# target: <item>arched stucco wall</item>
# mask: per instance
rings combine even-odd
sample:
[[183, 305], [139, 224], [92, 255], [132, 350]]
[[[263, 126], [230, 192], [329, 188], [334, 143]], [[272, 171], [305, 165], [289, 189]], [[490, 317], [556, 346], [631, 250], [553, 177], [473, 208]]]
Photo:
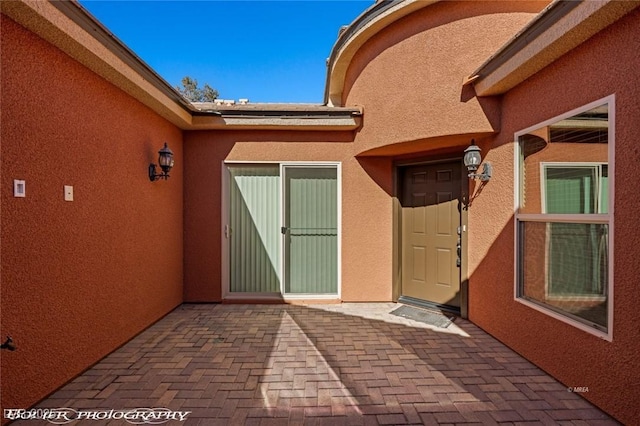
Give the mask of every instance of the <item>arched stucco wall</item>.
[[[637, 248], [640, 244], [640, 238], [635, 230], [638, 210], [636, 169], [640, 152], [637, 141], [640, 130], [640, 89], [636, 75], [640, 65], [638, 29], [640, 25], [640, 10], [636, 10], [601, 32], [504, 95], [503, 100], [502, 131], [496, 138], [483, 141], [487, 160], [494, 163], [494, 176], [471, 207], [469, 229], [470, 319], [567, 385], [588, 387], [589, 392], [581, 394], [625, 424], [636, 424], [640, 416], [640, 385], [640, 352], [638, 348], [638, 306], [640, 299], [637, 281], [640, 270], [637, 261]], [[608, 342], [514, 301], [514, 227], [513, 216], [514, 178], [514, 134], [522, 130], [615, 93], [615, 110], [609, 119], [615, 118], [615, 158], [608, 159], [615, 162], [614, 269], [613, 295], [614, 299], [613, 340]]]
[[495, 100], [475, 98], [471, 87], [463, 86], [463, 80], [540, 11], [549, 2], [504, 2], [444, 1], [422, 8], [388, 26], [367, 41], [355, 55], [347, 71], [343, 96], [343, 104], [364, 106], [365, 114], [363, 126], [356, 139], [356, 152], [361, 153], [392, 144], [424, 140], [407, 148], [403, 152], [415, 152], [428, 150], [433, 139], [455, 135], [466, 135], [451, 144], [460, 144], [463, 139], [467, 143], [472, 136], [486, 134], [499, 130], [499, 105]]
[[[27, 408], [74, 377], [180, 304], [182, 300], [182, 164], [182, 131], [54, 47], [1, 14], [2, 40], [1, 120], [2, 158], [1, 271], [1, 336], [11, 335], [17, 347], [15, 352], [1, 351], [2, 408]], [[150, 183], [147, 173], [148, 163], [157, 161], [157, 152], [166, 140], [175, 154], [176, 164], [168, 181]], [[13, 198], [13, 179], [26, 180], [26, 198]], [[74, 186], [74, 202], [63, 201], [63, 185]]]

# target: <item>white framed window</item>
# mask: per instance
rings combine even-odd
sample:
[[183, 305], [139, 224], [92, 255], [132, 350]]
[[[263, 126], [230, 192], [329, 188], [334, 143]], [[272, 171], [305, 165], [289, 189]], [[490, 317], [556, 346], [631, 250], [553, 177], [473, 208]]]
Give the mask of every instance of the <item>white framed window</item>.
[[515, 206], [516, 258], [515, 297], [517, 301], [607, 340], [612, 340], [613, 290], [612, 252], [613, 224], [613, 195], [614, 109], [614, 96], [610, 96], [532, 127], [516, 133], [515, 166]]

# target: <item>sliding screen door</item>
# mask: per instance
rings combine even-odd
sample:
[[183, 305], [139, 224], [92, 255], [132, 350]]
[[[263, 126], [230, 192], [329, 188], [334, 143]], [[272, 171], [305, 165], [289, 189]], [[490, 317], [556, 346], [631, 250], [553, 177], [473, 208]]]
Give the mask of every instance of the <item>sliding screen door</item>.
[[280, 220], [280, 170], [278, 165], [235, 165], [228, 167], [230, 178], [228, 239], [230, 254], [229, 289], [231, 293], [277, 293], [281, 292], [280, 255], [281, 249]]
[[295, 297], [338, 295], [338, 167], [333, 165], [231, 164], [226, 167], [229, 173], [228, 218], [225, 230], [229, 260], [229, 295], [273, 295]]
[[333, 167], [310, 167], [284, 166], [284, 216], [285, 224], [283, 229], [285, 237], [284, 247], [285, 251], [285, 294], [337, 294], [338, 258], [338, 216], [337, 169]]

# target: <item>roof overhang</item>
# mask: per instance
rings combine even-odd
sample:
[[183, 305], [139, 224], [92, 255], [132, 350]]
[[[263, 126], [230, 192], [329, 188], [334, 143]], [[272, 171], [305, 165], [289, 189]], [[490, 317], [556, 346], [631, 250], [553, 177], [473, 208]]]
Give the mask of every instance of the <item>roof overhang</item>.
[[0, 1], [0, 12], [52, 44], [94, 72], [144, 104], [175, 125], [183, 130], [232, 129], [329, 130], [353, 130], [359, 126], [362, 110], [357, 108], [336, 109], [319, 105], [295, 104], [274, 106], [269, 104], [253, 104], [219, 108], [199, 108], [182, 97], [180, 93], [168, 83], [75, 0], [53, 1], [29, 0]]
[[503, 94], [591, 37], [640, 5], [639, 0], [608, 0], [570, 1], [556, 0], [541, 12], [533, 21], [517, 34], [466, 79], [465, 84], [473, 83], [477, 96], [487, 96]]
[[93, 17], [77, 1], [56, 1], [20, 0], [20, 1], [0, 1], [1, 12], [23, 26], [55, 46], [94, 72], [140, 101], [179, 127], [189, 127], [192, 108], [176, 91]]
[[357, 51], [370, 39], [384, 28], [415, 11], [436, 3], [441, 0], [378, 0], [375, 4], [365, 11], [358, 17], [341, 33], [332, 49], [331, 55], [327, 62], [327, 77], [324, 101], [326, 105], [341, 106], [345, 79], [348, 67]]
[[215, 103], [196, 103], [194, 104], [200, 111], [193, 116], [193, 128], [222, 129], [245, 129], [264, 130], [268, 129], [319, 130], [355, 130], [361, 125], [362, 108], [331, 107], [319, 105], [299, 104], [257, 104], [235, 105], [219, 105]]

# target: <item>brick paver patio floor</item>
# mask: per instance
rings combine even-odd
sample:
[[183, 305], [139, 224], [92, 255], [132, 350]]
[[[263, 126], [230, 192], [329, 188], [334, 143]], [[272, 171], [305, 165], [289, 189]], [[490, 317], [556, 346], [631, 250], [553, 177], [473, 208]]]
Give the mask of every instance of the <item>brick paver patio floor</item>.
[[[76, 410], [90, 409], [165, 408], [190, 412], [185, 422], [171, 421], [167, 424], [206, 425], [261, 425], [312, 424], [343, 425], [466, 424], [617, 424], [614, 420], [468, 321], [458, 319], [445, 330], [388, 314], [399, 305], [391, 303], [301, 306], [283, 305], [183, 305], [155, 324], [42, 402], [39, 407], [70, 407]], [[72, 422], [72, 424], [127, 424], [124, 420]], [[36, 421], [15, 422], [33, 426]]]

